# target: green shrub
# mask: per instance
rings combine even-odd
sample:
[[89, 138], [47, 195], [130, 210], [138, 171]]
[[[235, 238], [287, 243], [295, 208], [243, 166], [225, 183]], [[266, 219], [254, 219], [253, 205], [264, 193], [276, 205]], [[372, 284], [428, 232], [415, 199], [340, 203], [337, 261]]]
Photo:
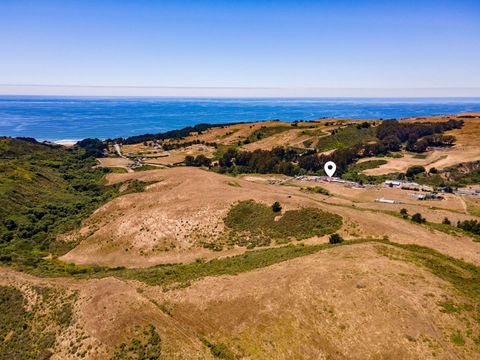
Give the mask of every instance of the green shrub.
[[144, 329], [142, 333], [137, 333], [135, 338], [131, 339], [130, 344], [123, 343], [118, 346], [114, 354], [111, 358], [111, 360], [150, 359], [157, 359], [161, 358], [161, 339], [153, 325], [149, 325], [148, 329]]
[[331, 235], [330, 235], [329, 239], [329, 243], [332, 244], [338, 244], [343, 242], [344, 240], [339, 234], [335, 233]]
[[470, 232], [477, 235], [480, 235], [480, 221], [476, 220], [467, 220], [463, 221], [459, 221], [457, 225], [457, 227], [465, 231]]
[[419, 213], [415, 213], [414, 216], [413, 214], [411, 219], [413, 222], [420, 223], [425, 223], [426, 221], [426, 219], [422, 217], [423, 216]]
[[457, 332], [452, 334], [451, 337], [451, 341], [456, 345], [461, 346], [465, 345], [465, 341], [461, 333], [457, 331]]
[[211, 342], [202, 336], [200, 339], [204, 344], [206, 346], [209, 348], [213, 356], [216, 358], [228, 360], [232, 360], [237, 359], [235, 355], [225, 344], [221, 343], [216, 344]]
[[232, 207], [224, 220], [225, 224], [230, 231], [230, 238], [232, 243], [243, 246], [247, 246], [250, 244], [257, 246], [269, 245], [272, 239], [280, 243], [289, 241], [294, 239], [299, 240], [315, 236], [322, 236], [333, 232], [340, 228], [343, 219], [340, 216], [314, 208], [304, 208], [286, 211], [276, 222], [275, 218], [277, 214], [272, 208], [251, 200], [239, 202]]
[[412, 178], [419, 174], [423, 173], [426, 171], [424, 167], [423, 166], [415, 165], [408, 168], [405, 175], [408, 178]]
[[326, 189], [322, 187], [318, 186], [313, 186], [315, 187], [310, 187], [304, 188], [304, 190], [310, 192], [314, 193], [318, 193], [320, 194], [329, 196], [330, 194], [330, 192]]
[[273, 203], [271, 207], [273, 212], [277, 213], [281, 211], [282, 209], [282, 208], [281, 204], [277, 201]]

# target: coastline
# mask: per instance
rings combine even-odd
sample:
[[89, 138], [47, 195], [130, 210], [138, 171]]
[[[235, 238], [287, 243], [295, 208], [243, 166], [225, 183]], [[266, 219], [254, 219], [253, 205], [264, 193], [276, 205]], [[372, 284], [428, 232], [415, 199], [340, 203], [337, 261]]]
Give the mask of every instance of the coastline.
[[76, 139], [78, 140], [72, 139], [63, 139], [59, 140], [55, 140], [53, 141], [47, 140], [45, 141], [49, 141], [55, 144], [56, 144], [68, 147], [74, 146], [77, 142], [81, 141], [83, 139]]

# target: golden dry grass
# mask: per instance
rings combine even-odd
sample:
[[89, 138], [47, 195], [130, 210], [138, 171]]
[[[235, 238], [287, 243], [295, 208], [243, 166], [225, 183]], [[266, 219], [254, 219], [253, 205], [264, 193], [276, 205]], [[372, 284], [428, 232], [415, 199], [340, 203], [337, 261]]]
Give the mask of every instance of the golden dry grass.
[[129, 165], [133, 163], [133, 161], [123, 158], [117, 157], [119, 158], [97, 158], [97, 160], [101, 166], [106, 167], [113, 168], [118, 167], [125, 168]]
[[74, 308], [74, 320], [55, 347], [55, 358], [69, 358], [70, 342], [86, 348], [90, 344], [87, 359], [108, 359], [120, 342], [129, 342], [136, 328], [151, 324], [156, 327], [162, 342], [162, 355], [166, 358], [213, 359], [209, 349], [200, 341], [202, 337], [215, 344], [222, 344], [240, 358], [259, 359], [357, 359], [372, 358], [393, 359], [474, 358], [476, 353], [472, 340], [468, 339], [464, 346], [455, 345], [450, 338], [453, 332], [468, 333], [468, 328], [461, 316], [445, 312], [442, 303], [460, 304], [464, 300], [452, 286], [423, 268], [390, 256], [399, 250], [388, 245], [368, 243], [329, 249], [310, 255], [234, 276], [208, 277], [195, 282], [187, 288], [173, 289], [167, 292], [160, 287], [112, 278], [81, 280], [59, 279], [42, 279], [0, 268], [0, 285], [9, 285], [20, 289], [34, 306], [36, 300], [30, 296], [33, 286], [50, 286], [79, 293]]
[[[216, 252], [205, 249], [201, 246], [202, 242], [221, 241], [224, 228], [223, 219], [232, 205], [237, 201], [253, 199], [268, 205], [278, 200], [286, 211], [303, 207], [316, 207], [343, 216], [344, 224], [340, 232], [347, 240], [369, 236], [378, 237], [388, 236], [391, 240], [402, 243], [415, 243], [436, 249], [452, 256], [480, 264], [480, 244], [465, 236], [456, 236], [432, 230], [425, 226], [415, 224], [384, 212], [398, 212], [401, 207], [405, 207], [412, 213], [419, 212], [431, 222], [441, 222], [446, 215], [453, 221], [472, 218], [465, 214], [462, 203], [458, 198], [449, 196], [443, 201], [420, 202], [415, 200], [402, 190], [385, 188], [351, 189], [338, 185], [325, 185], [334, 197], [302, 192], [299, 187], [279, 185], [275, 179], [255, 176], [233, 178], [194, 168], [174, 168], [124, 174], [109, 174], [107, 178], [110, 183], [134, 179], [158, 182], [149, 187], [147, 192], [122, 196], [106, 204], [92, 215], [77, 234], [82, 241], [78, 246], [61, 259], [80, 264], [101, 264], [114, 266], [140, 267], [163, 263], [189, 262], [199, 258], [209, 258], [240, 253], [245, 248], [234, 248]], [[397, 205], [381, 204], [374, 202], [377, 197], [404, 199], [407, 204]], [[308, 243], [326, 242], [328, 237], [308, 239]], [[312, 183], [296, 184], [307, 187]]]

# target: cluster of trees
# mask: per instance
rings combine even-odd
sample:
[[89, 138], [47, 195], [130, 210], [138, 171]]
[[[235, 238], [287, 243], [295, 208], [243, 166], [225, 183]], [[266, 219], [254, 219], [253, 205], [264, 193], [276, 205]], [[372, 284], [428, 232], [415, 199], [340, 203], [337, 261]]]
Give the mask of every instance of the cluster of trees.
[[256, 150], [252, 152], [229, 149], [219, 161], [219, 166], [223, 172], [230, 172], [235, 168], [237, 172], [244, 173], [278, 173], [290, 176], [309, 172], [313, 173], [322, 172], [324, 168], [324, 164], [329, 161], [335, 162], [337, 169], [335, 174], [340, 175], [347, 171], [348, 166], [356, 162], [359, 158], [369, 156], [375, 156], [393, 151], [400, 146], [388, 138], [377, 144], [358, 144], [348, 148], [338, 149], [327, 155], [317, 153], [313, 150], [302, 151], [302, 150], [280, 147], [273, 148], [272, 150]]
[[411, 219], [413, 222], [420, 223], [425, 223], [426, 221], [426, 219], [419, 213], [414, 213], [416, 214], [412, 215]]
[[475, 234], [480, 235], [480, 221], [476, 220], [467, 220], [460, 222], [460, 220], [457, 224], [457, 227], [460, 228], [465, 231], [470, 232]]
[[195, 157], [191, 155], [187, 155], [185, 158], [185, 165], [188, 166], [194, 166], [199, 167], [203, 166], [210, 167], [212, 162], [213, 161], [205, 156], [205, 155], [201, 154]]
[[409, 167], [406, 172], [405, 176], [410, 179], [414, 178], [417, 175], [425, 172], [427, 170], [422, 166], [418, 165], [414, 165], [414, 166]]
[[446, 122], [430, 123], [402, 123], [395, 120], [390, 120], [384, 121], [377, 127], [377, 137], [380, 141], [388, 138], [396, 143], [407, 143], [407, 150], [418, 152], [425, 152], [428, 146], [451, 146], [455, 140], [453, 136], [445, 136], [440, 134], [446, 131], [460, 128], [464, 125], [462, 120], [450, 120]]
[[440, 134], [446, 131], [460, 128], [464, 125], [462, 120], [450, 120], [446, 122], [427, 123], [429, 122], [422, 123], [418, 122], [414, 123], [404, 123], [394, 120], [389, 120], [387, 121], [382, 121], [380, 125], [377, 128], [377, 136], [379, 139], [383, 139], [388, 136], [395, 136], [402, 142], [408, 141], [410, 137], [422, 138], [422, 137], [435, 134]]
[[[304, 151], [295, 150], [278, 147], [271, 150], [256, 150], [252, 152], [231, 150], [227, 151], [218, 163], [221, 171], [230, 172], [235, 168], [237, 172], [280, 173], [291, 176], [296, 174], [309, 172], [314, 173], [322, 172], [326, 162], [331, 161], [335, 162], [337, 167], [336, 175], [341, 175], [347, 170], [349, 166], [361, 158], [378, 156], [400, 151], [403, 143], [407, 141], [407, 148], [412, 151], [423, 152], [429, 146], [453, 145], [454, 137], [442, 135], [441, 132], [461, 127], [464, 121], [451, 120], [447, 122], [433, 123], [401, 123], [395, 120], [388, 120], [381, 123], [377, 128], [377, 134], [378, 142], [357, 144], [350, 147], [336, 150], [329, 154], [319, 154], [312, 150]], [[420, 173], [424, 172], [425, 168], [411, 167], [406, 176], [411, 178]], [[368, 122], [357, 124], [361, 128], [371, 126]]]
[[402, 144], [398, 138], [394, 136], [388, 136], [377, 142], [371, 143], [363, 144], [361, 148], [361, 155], [364, 157], [369, 157], [381, 155], [385, 155], [391, 152], [396, 152], [400, 151]]
[[[411, 216], [411, 221], [422, 224], [426, 222], [426, 220], [420, 213], [416, 213]], [[407, 219], [409, 218], [408, 210], [404, 208], [403, 207], [400, 211], [400, 216], [401, 214], [402, 218]]]
[[455, 140], [454, 136], [448, 135], [435, 134], [433, 135], [429, 135], [424, 137], [420, 139], [417, 139], [414, 137], [409, 138], [406, 149], [409, 151], [421, 153], [426, 151], [428, 147], [433, 146], [439, 147], [440, 146], [452, 146]]
[[316, 172], [322, 169], [326, 161], [331, 161], [335, 162], [337, 169], [336, 173], [340, 175], [347, 171], [348, 166], [354, 163], [361, 158], [385, 155], [391, 152], [399, 151], [401, 147], [401, 142], [393, 136], [389, 136], [375, 143], [356, 144], [348, 148], [338, 149], [327, 155], [310, 154], [306, 154], [299, 159], [299, 163], [300, 167], [308, 171]]
[[176, 149], [188, 147], [193, 145], [197, 145], [201, 144], [206, 146], [210, 146], [216, 148], [218, 147], [218, 144], [214, 142], [206, 142], [202, 140], [195, 140], [191, 141], [178, 143], [162, 143], [162, 148], [166, 151], [168, 151]]
[[109, 139], [106, 141], [127, 144], [132, 144], [141, 143], [146, 141], [150, 141], [172, 139], [182, 139], [188, 136], [193, 133], [201, 134], [202, 132], [207, 130], [211, 128], [219, 127], [223, 127], [231, 125], [240, 124], [237, 122], [236, 123], [214, 124], [204, 123], [186, 127], [178, 130], [173, 130], [161, 133], [153, 134], [145, 134], [141, 135], [133, 136], [126, 138]]
[[244, 151], [238, 151], [234, 149], [230, 149], [219, 159], [219, 165], [221, 172], [232, 172], [235, 168], [237, 172], [249, 173], [279, 173], [291, 176], [299, 172], [299, 168], [294, 164], [298, 159], [299, 155], [296, 150], [290, 149], [286, 149], [282, 147], [278, 147], [271, 150], [261, 150], [259, 149], [252, 152]]
[[35, 138], [29, 137], [16, 137], [16, 139], [21, 140], [27, 142], [33, 143], [35, 144], [39, 144], [37, 140]]
[[96, 138], [88, 138], [80, 141], [76, 143], [76, 147], [83, 149], [84, 149], [84, 153], [83, 157], [85, 158], [92, 157], [100, 157], [104, 156], [104, 151], [106, 150], [106, 146], [104, 142]]
[[367, 121], [363, 122], [359, 124], [356, 125], [357, 129], [368, 128], [372, 127], [370, 126], [372, 125], [368, 122]]

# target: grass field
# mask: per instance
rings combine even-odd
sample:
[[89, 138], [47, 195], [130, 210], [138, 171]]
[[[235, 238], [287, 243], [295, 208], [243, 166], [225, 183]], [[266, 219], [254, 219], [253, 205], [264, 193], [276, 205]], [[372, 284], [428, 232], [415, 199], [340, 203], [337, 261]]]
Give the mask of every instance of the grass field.
[[277, 126], [261, 127], [261, 128], [254, 131], [248, 136], [246, 140], [251, 143], [268, 137], [282, 132], [287, 131], [292, 129], [292, 127], [287, 125], [279, 125]]
[[343, 173], [341, 177], [346, 180], [364, 183], [377, 184], [381, 183], [387, 179], [395, 178], [398, 174], [393, 174], [378, 176], [365, 175], [361, 172], [365, 170], [377, 168], [382, 165], [387, 163], [387, 161], [382, 159], [378, 159], [376, 160], [369, 160], [361, 162], [356, 163], [348, 167], [347, 172]]
[[374, 127], [364, 128], [360, 128], [360, 129], [355, 126], [346, 126], [348, 127], [341, 128], [336, 131], [336, 133], [326, 137], [321, 137], [318, 142], [317, 147], [319, 151], [328, 151], [333, 149], [346, 148], [350, 147], [356, 144], [365, 143], [376, 140], [376, 131]]

